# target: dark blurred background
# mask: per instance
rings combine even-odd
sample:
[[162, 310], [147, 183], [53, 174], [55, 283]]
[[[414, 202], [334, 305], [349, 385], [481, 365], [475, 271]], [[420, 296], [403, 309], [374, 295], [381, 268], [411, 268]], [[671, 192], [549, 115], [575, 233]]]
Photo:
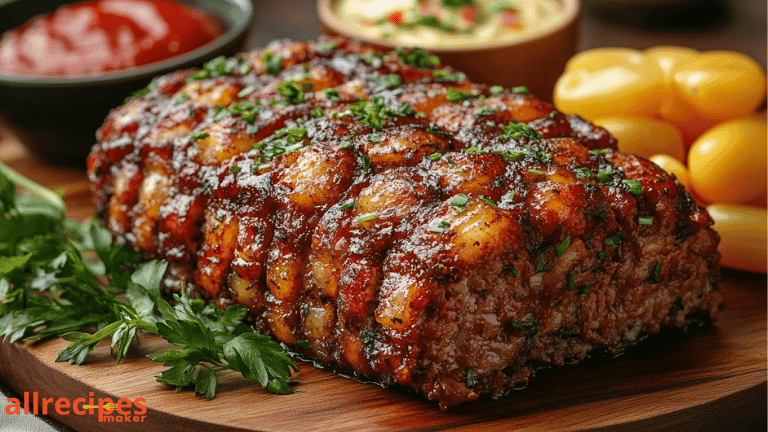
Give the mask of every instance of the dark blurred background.
[[[766, 0], [583, 0], [583, 6], [579, 50], [600, 47], [616, 46], [643, 49], [658, 45], [680, 45], [702, 50], [735, 50], [749, 55], [766, 69], [767, 13]], [[315, 9], [316, 3], [310, 0], [252, 0], [257, 11], [248, 40], [248, 47], [258, 47], [276, 38], [313, 39], [323, 32]]]

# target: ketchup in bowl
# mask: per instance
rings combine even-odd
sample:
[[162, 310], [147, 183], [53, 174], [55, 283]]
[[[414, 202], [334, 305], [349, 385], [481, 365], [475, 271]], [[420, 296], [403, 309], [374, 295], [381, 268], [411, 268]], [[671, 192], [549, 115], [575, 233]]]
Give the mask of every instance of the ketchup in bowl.
[[3, 33], [0, 37], [0, 73], [24, 74], [54, 76], [73, 76], [99, 73], [149, 64], [191, 51], [210, 42], [223, 33], [224, 29], [217, 19], [205, 12], [171, 0], [92, 0], [63, 6], [53, 12], [33, 18], [21, 26]]

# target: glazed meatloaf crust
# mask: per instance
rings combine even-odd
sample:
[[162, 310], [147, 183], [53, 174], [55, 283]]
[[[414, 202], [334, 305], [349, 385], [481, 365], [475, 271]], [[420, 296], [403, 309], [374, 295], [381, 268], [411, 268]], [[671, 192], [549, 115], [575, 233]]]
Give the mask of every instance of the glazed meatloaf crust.
[[234, 58], [213, 60], [202, 69], [182, 71], [159, 78], [108, 116], [87, 163], [97, 212], [117, 240], [142, 252], [147, 259], [161, 258], [170, 261], [166, 284], [176, 290], [181, 284], [219, 306], [236, 302], [250, 309], [255, 326], [301, 354], [338, 371], [381, 383], [411, 388], [446, 407], [489, 394], [495, 397], [526, 382], [537, 368], [582, 358], [593, 348], [616, 351], [664, 327], [681, 327], [690, 314], [713, 315], [719, 304], [717, 234], [710, 228], [712, 221], [674, 177], [643, 158], [617, 152], [614, 139], [604, 130], [574, 116], [567, 116], [520, 88], [505, 89], [470, 83], [460, 72], [439, 66], [437, 59], [417, 49], [382, 52], [352, 41], [337, 39], [306, 43], [281, 41]]

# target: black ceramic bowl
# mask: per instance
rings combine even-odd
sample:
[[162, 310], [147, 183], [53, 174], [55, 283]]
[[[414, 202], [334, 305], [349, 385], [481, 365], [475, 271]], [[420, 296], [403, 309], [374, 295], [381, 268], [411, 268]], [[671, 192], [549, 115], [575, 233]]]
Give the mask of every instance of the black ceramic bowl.
[[[89, 77], [47, 77], [0, 74], [0, 113], [24, 145], [44, 160], [55, 163], [84, 166], [86, 157], [95, 140], [95, 132], [111, 109], [121, 104], [133, 92], [146, 86], [153, 77], [184, 68], [199, 66], [206, 61], [219, 55], [233, 55], [242, 49], [253, 14], [252, 0], [177, 0], [207, 11], [219, 19], [225, 27], [225, 33], [210, 43], [192, 51], [163, 61], [129, 69], [107, 72]], [[77, 2], [73, 0], [0, 0], [0, 33], [19, 26], [34, 16], [52, 11], [61, 5]]]

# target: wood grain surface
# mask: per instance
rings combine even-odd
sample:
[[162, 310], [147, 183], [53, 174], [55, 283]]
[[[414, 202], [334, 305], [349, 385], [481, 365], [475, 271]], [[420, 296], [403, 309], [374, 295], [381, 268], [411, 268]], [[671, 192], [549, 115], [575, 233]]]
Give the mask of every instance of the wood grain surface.
[[[154, 378], [164, 367], [147, 359], [146, 354], [162, 350], [165, 344], [154, 336], [144, 336], [128, 358], [116, 366], [107, 346], [98, 346], [85, 365], [79, 367], [53, 361], [66, 342], [58, 338], [36, 344], [0, 343], [0, 378], [18, 393], [38, 392], [39, 397], [68, 398], [88, 397], [90, 391], [97, 397], [145, 399], [148, 410], [143, 423], [99, 423], [97, 415], [52, 415], [60, 422], [79, 431], [165, 431], [388, 430], [604, 430], [617, 431], [766, 430], [766, 276], [725, 270], [722, 286], [726, 308], [720, 312], [718, 322], [688, 337], [672, 331], [648, 339], [619, 359], [592, 358], [578, 364], [540, 372], [525, 389], [498, 400], [486, 398], [441, 412], [435, 403], [397, 389], [386, 389], [344, 378], [300, 361], [293, 395], [277, 396], [233, 374], [223, 376], [217, 397], [209, 402], [187, 391], [178, 393], [157, 383]], [[83, 219], [91, 215], [87, 180], [82, 170], [50, 167], [29, 156], [11, 136], [0, 137], [0, 158], [30, 178], [54, 189], [64, 189], [69, 217]]]

